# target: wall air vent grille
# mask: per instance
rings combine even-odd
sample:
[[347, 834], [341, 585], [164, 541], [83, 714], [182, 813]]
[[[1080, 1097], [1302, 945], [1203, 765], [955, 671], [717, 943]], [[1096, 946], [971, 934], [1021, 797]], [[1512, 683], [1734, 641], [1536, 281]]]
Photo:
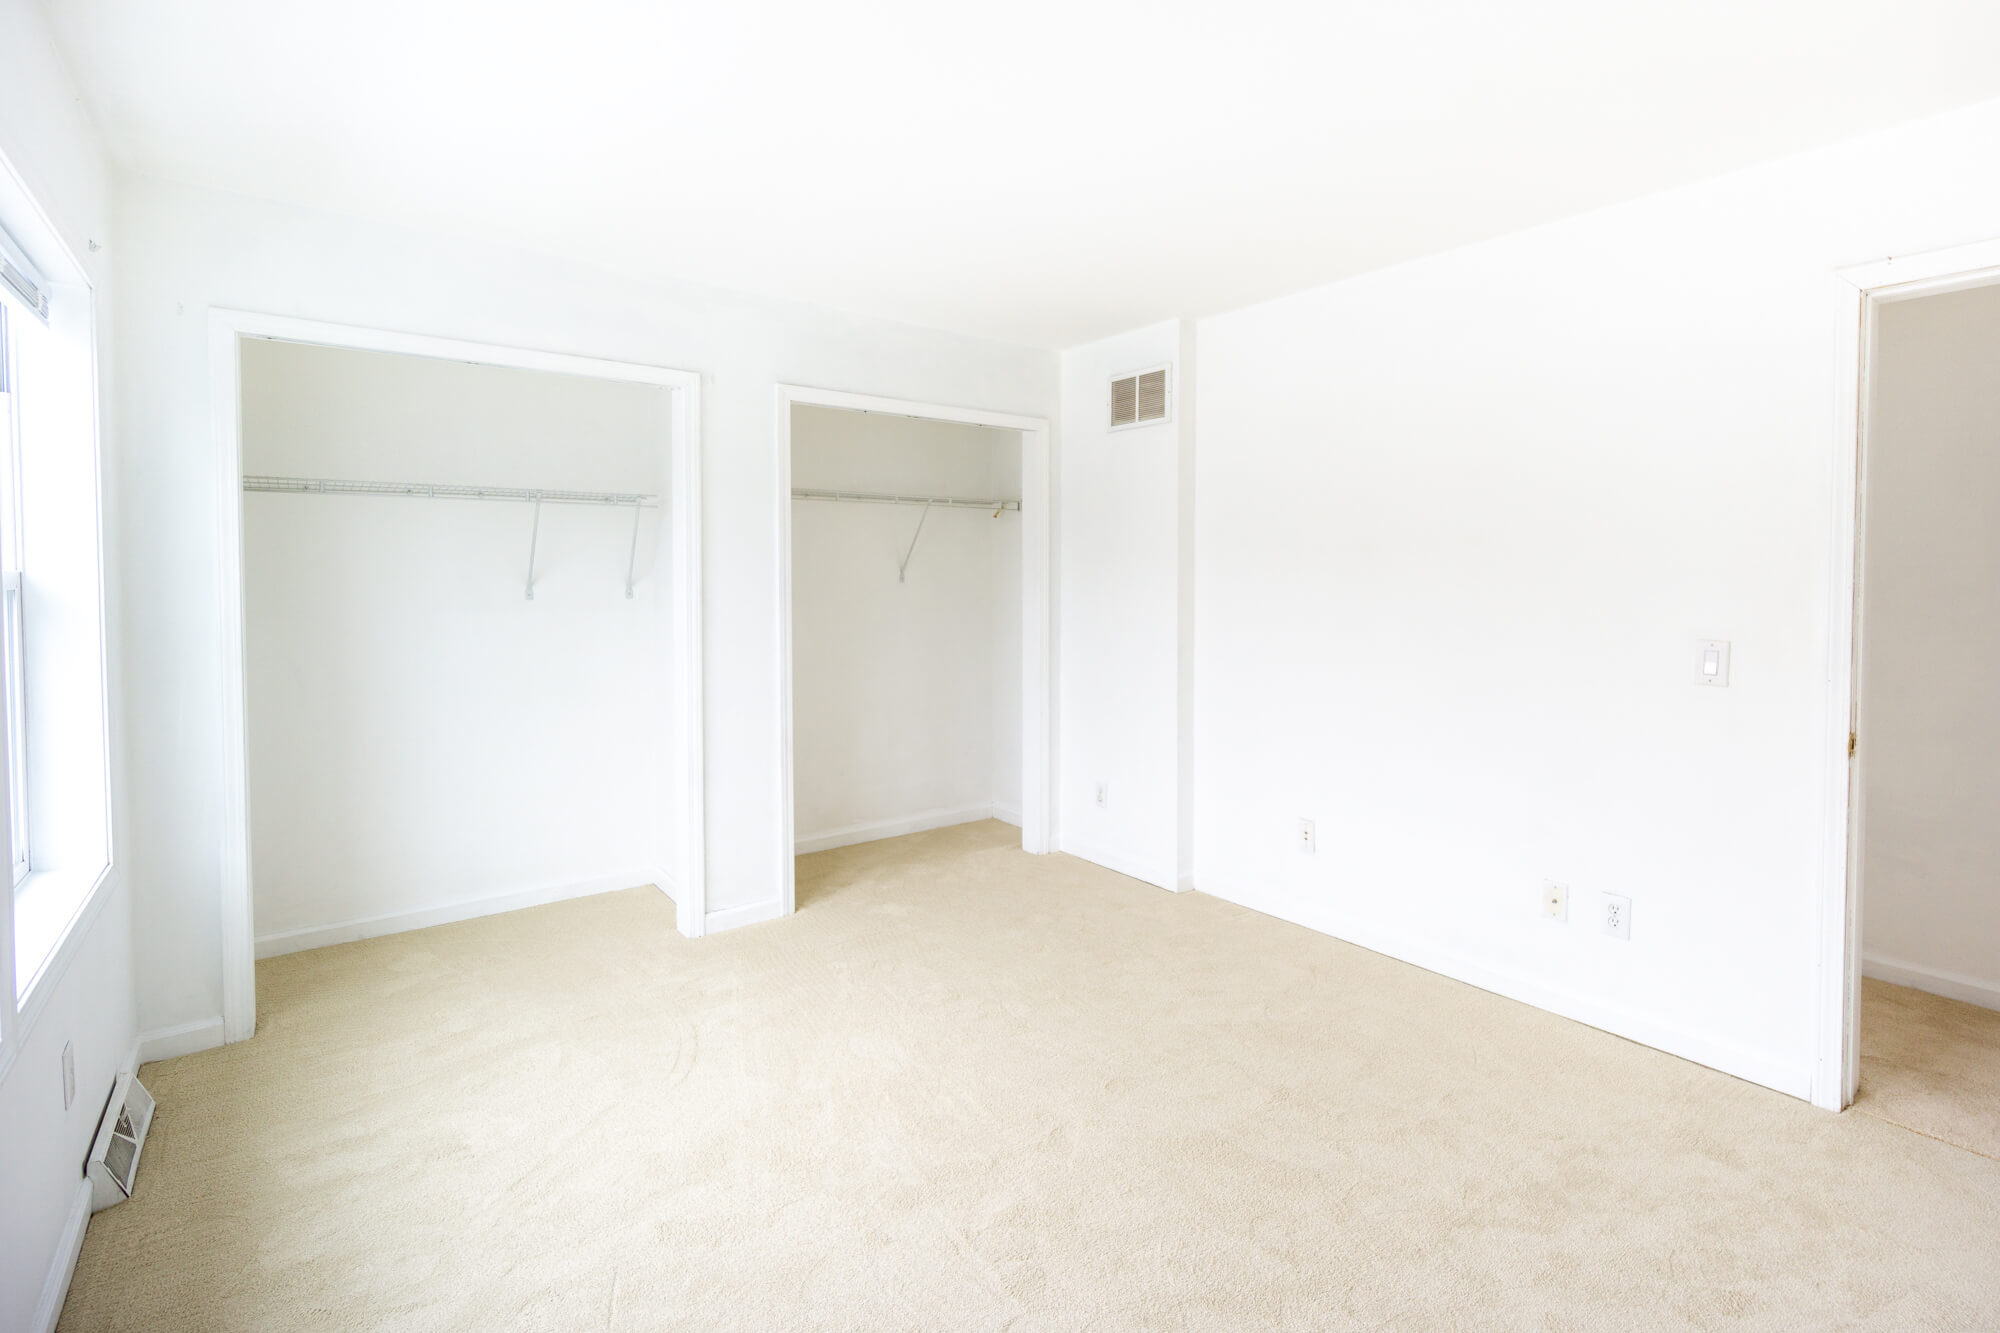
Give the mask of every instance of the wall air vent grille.
[[1170, 415], [1168, 367], [1161, 367], [1113, 379], [1111, 385], [1110, 426], [1114, 429], [1153, 424], [1167, 420]]
[[97, 1211], [128, 1199], [133, 1191], [140, 1154], [154, 1112], [154, 1100], [132, 1073], [121, 1074], [112, 1089], [85, 1171], [92, 1188], [92, 1211]]

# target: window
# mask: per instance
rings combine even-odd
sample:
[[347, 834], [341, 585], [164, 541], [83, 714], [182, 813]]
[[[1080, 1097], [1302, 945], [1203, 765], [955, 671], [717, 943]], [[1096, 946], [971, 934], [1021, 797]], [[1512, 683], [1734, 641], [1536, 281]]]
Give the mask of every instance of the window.
[[0, 554], [0, 589], [4, 589], [4, 608], [0, 610], [0, 689], [4, 696], [9, 845], [12, 852], [11, 884], [18, 887], [30, 872], [31, 860], [29, 847], [24, 627], [25, 623], [21, 550], [19, 416], [16, 407], [18, 369], [9, 328], [10, 309], [0, 301], [0, 450]]

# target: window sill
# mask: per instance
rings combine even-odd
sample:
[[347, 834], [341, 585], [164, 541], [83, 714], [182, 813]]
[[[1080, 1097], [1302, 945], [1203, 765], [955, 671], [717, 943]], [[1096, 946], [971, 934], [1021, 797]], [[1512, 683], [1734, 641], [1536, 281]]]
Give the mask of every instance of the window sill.
[[96, 891], [108, 876], [108, 865], [91, 872], [56, 870], [30, 873], [14, 890], [14, 933], [16, 989], [24, 1033], [39, 1005], [44, 983], [61, 973], [70, 942], [78, 936], [88, 910], [98, 897]]

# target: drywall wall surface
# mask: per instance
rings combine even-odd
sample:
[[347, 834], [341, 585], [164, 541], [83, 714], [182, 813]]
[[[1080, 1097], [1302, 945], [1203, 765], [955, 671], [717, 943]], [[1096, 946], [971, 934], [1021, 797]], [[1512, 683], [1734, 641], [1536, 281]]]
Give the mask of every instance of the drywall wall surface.
[[1181, 325], [1169, 322], [1066, 351], [1063, 355], [1059, 613], [1063, 651], [1059, 665], [1061, 734], [1059, 826], [1061, 849], [1166, 888], [1179, 884], [1179, 558], [1180, 450], [1178, 384], [1170, 397], [1177, 407], [1173, 420], [1112, 431], [1109, 398], [1112, 378], [1180, 360]]
[[[1019, 512], [792, 500], [794, 755], [794, 826], [802, 849], [906, 831], [914, 824], [962, 821], [1020, 809]], [[978, 498], [1018, 497], [1020, 433], [913, 419], [800, 406], [792, 409], [792, 468], [795, 487]], [[1012, 624], [999, 614], [1011, 578]]]
[[[129, 898], [121, 845], [122, 749], [114, 698], [111, 741], [114, 843], [118, 858], [67, 948], [31, 997], [27, 1023], [7, 1035], [14, 1049], [0, 1054], [0, 1329], [35, 1329], [45, 1294], [53, 1299], [66, 1279], [69, 1253], [64, 1243], [78, 1195], [80, 1169], [116, 1073], [130, 1056], [136, 1036]], [[43, 22], [40, 6], [0, 5], [0, 190], [10, 214], [30, 196], [48, 224], [47, 233], [16, 236], [31, 257], [55, 270], [74, 260], [100, 296], [95, 308], [100, 431], [107, 454], [112, 441], [107, 390], [110, 358], [112, 250], [90, 248], [111, 233], [112, 180], [103, 150]], [[77, 1095], [65, 1109], [60, 1057], [65, 1043], [74, 1051]], [[106, 593], [115, 608], [118, 590], [115, 547], [106, 553]], [[107, 651], [116, 689], [119, 644], [113, 612]], [[116, 542], [115, 524], [104, 524], [107, 545]], [[106, 505], [116, 479], [103, 479]]]
[[2000, 285], [1884, 305], [1878, 310], [1867, 438], [1862, 633], [1863, 925], [1868, 966], [1895, 981], [2000, 1006], [2000, 740], [2000, 370]]
[[[324, 940], [326, 929], [426, 913], [475, 900], [659, 882], [670, 864], [671, 588], [660, 554], [662, 508], [634, 510], [393, 497], [256, 492], [243, 500], [254, 927], [265, 951]], [[241, 345], [243, 466], [247, 475], [606, 491], [665, 496], [672, 399], [662, 387], [251, 338]], [[525, 597], [531, 538], [536, 596]], [[628, 559], [634, 559], [634, 597], [624, 596]]]
[[[1808, 1093], [1816, 1048], [1817, 955], [1828, 839], [1828, 627], [1833, 599], [1835, 320], [1840, 266], [2000, 235], [2000, 178], [1967, 167], [2000, 157], [2000, 103], [1202, 321], [1199, 331], [1195, 876], [1199, 887], [1796, 1094]], [[1730, 687], [1700, 686], [1695, 640], [1733, 642]], [[1601, 892], [1630, 896], [1630, 940], [1600, 932]], [[1543, 880], [1569, 886], [1567, 922], [1541, 914]], [[1297, 818], [1317, 820], [1317, 852], [1295, 846]]]
[[617, 255], [592, 256], [599, 268], [236, 197], [132, 180], [120, 192], [119, 408], [134, 427], [119, 436], [128, 649], [148, 666], [125, 681], [132, 798], [128, 842], [134, 867], [135, 930], [152, 942], [140, 964], [140, 1006], [149, 1028], [220, 1012], [219, 753], [215, 512], [219, 487], [209, 394], [207, 309], [222, 307], [686, 369], [703, 375], [702, 482], [707, 866], [710, 911], [775, 904], [781, 882], [775, 536], [782, 498], [775, 463], [775, 384], [785, 382], [1052, 417], [1057, 361], [1044, 352], [701, 289], [640, 284], [616, 273]]

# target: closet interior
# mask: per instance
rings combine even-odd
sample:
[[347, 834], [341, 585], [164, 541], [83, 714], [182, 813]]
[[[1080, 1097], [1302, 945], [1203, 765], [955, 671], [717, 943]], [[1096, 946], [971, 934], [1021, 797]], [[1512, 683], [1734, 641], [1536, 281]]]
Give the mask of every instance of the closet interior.
[[791, 423], [793, 764], [795, 849], [800, 854], [992, 817], [1019, 826], [1022, 784], [1021, 433], [889, 414], [793, 405]]
[[671, 591], [664, 533], [673, 416], [670, 391], [652, 385], [263, 339], [244, 339], [241, 350], [246, 674], [253, 903], [259, 957], [598, 891], [668, 882], [672, 735]]

